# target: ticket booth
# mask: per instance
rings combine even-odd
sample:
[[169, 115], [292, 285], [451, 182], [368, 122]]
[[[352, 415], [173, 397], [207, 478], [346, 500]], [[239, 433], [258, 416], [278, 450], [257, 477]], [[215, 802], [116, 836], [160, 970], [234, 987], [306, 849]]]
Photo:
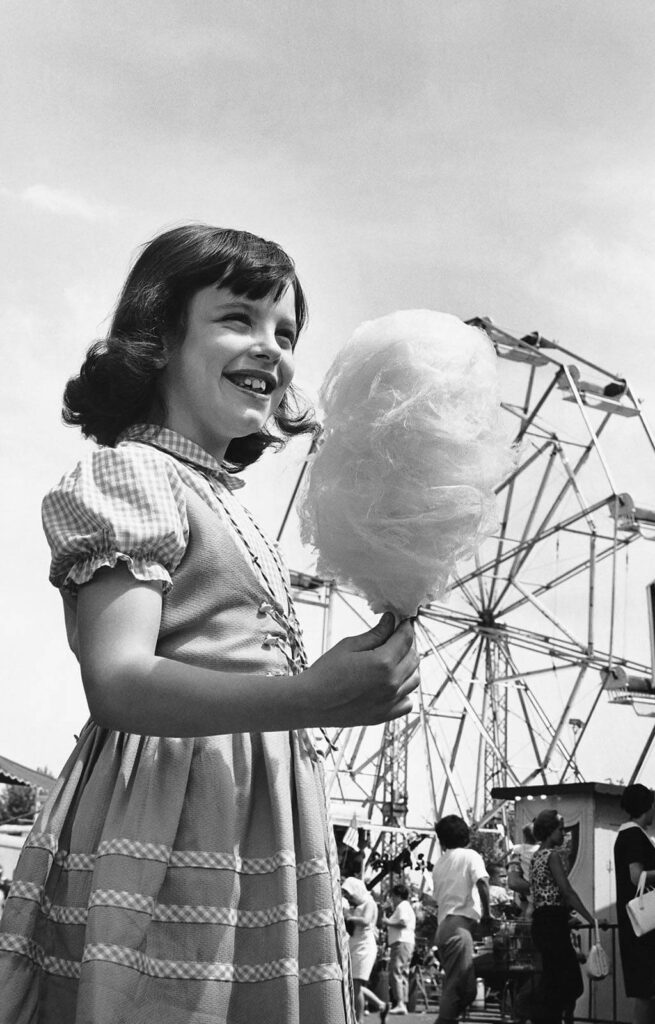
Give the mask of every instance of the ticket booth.
[[[555, 808], [563, 815], [565, 826], [565, 848], [569, 877], [573, 886], [590, 911], [616, 925], [616, 916], [613, 850], [617, 830], [627, 817], [619, 805], [623, 787], [604, 783], [581, 782], [570, 784], [495, 788], [490, 792], [495, 801], [512, 801], [514, 805], [515, 831], [514, 841], [521, 842], [523, 826], [530, 824], [543, 809]], [[585, 991], [576, 1006], [576, 1020], [628, 1024], [632, 1018], [630, 1002], [625, 995], [616, 928], [601, 933], [601, 941], [610, 959], [612, 969], [608, 979], [590, 980], [583, 968]], [[581, 931], [583, 951], [588, 949], [591, 939], [587, 930]]]

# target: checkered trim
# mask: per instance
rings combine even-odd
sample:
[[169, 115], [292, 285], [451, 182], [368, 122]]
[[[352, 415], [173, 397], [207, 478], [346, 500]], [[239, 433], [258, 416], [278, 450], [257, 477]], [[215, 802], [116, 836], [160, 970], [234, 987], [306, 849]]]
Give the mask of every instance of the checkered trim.
[[296, 870], [296, 877], [300, 879], [320, 874], [328, 874], [328, 864], [325, 858], [314, 858], [298, 864]]
[[16, 953], [24, 957], [34, 965], [46, 973], [72, 978], [79, 979], [81, 967], [79, 962], [62, 958], [45, 955], [43, 948], [34, 942], [22, 936], [9, 933], [0, 933], [0, 950]]
[[25, 848], [31, 847], [44, 850], [56, 857], [58, 852], [57, 845], [57, 839], [55, 835], [50, 833], [41, 833], [33, 832], [27, 835], [25, 842]]
[[337, 963], [330, 963], [299, 969], [298, 976], [300, 985], [307, 985], [318, 982], [333, 980], [341, 981], [343, 977], [343, 972]]
[[[90, 944], [85, 947], [81, 963], [100, 961], [123, 966], [154, 978], [251, 983], [265, 981], [284, 976], [297, 976], [301, 986], [327, 980], [342, 980], [342, 971], [337, 963], [317, 965], [299, 970], [297, 960], [293, 958], [283, 958], [259, 964], [236, 965], [232, 963], [166, 960], [148, 956], [140, 951], [121, 946], [102, 944]], [[21, 936], [10, 934], [0, 934], [0, 950], [15, 953], [24, 957], [46, 973], [79, 979], [81, 971], [80, 962], [45, 955], [42, 947]]]
[[159, 861], [166, 863], [170, 860], [171, 849], [167, 845], [147, 843], [121, 838], [115, 838], [100, 842], [97, 851], [97, 856], [121, 855], [139, 859]]
[[91, 892], [87, 907], [77, 907], [54, 904], [48, 897], [44, 896], [42, 887], [32, 883], [16, 882], [12, 888], [11, 896], [28, 900], [38, 904], [43, 914], [57, 923], [77, 925], [86, 923], [89, 909], [97, 907], [115, 907], [147, 914], [155, 921], [188, 924], [217, 924], [235, 928], [262, 928], [284, 921], [298, 921], [299, 932], [334, 924], [334, 913], [330, 907], [299, 916], [297, 904], [288, 903], [252, 910], [240, 910], [236, 908], [204, 905], [189, 905], [159, 904], [151, 897], [142, 894], [123, 891], [95, 889]]
[[92, 871], [97, 857], [118, 855], [167, 863], [170, 868], [201, 868], [227, 870], [245, 874], [270, 874], [282, 867], [295, 868], [296, 877], [300, 879], [329, 872], [326, 858], [315, 858], [296, 864], [294, 851], [282, 850], [269, 857], [261, 858], [242, 858], [237, 855], [219, 851], [173, 850], [166, 845], [145, 843], [119, 837], [102, 841], [99, 845], [96, 853], [69, 853], [64, 850], [56, 850], [56, 837], [46, 833], [35, 833], [30, 837], [27, 845], [46, 850], [54, 855], [55, 862], [70, 871]]
[[300, 932], [308, 931], [312, 929], [328, 926], [333, 926], [335, 922], [335, 916], [332, 908], [315, 911], [300, 917], [298, 923], [298, 928]]
[[277, 977], [298, 974], [298, 962], [292, 958], [284, 958], [262, 964], [240, 965], [229, 963], [214, 963], [194, 961], [181, 961], [160, 959], [148, 956], [142, 952], [126, 947], [102, 944], [91, 944], [84, 949], [83, 963], [98, 960], [105, 961], [134, 969], [140, 973], [157, 978], [196, 980], [250, 982], [264, 981]]
[[194, 867], [222, 869], [248, 874], [262, 874], [271, 873], [282, 867], [296, 867], [295, 855], [293, 851], [282, 850], [271, 856], [263, 858], [242, 858], [236, 855], [215, 851], [191, 851], [173, 850], [170, 856], [169, 867]]
[[19, 880], [15, 880], [11, 883], [9, 895], [12, 898], [18, 898], [30, 900], [42, 903], [43, 887], [31, 882]]

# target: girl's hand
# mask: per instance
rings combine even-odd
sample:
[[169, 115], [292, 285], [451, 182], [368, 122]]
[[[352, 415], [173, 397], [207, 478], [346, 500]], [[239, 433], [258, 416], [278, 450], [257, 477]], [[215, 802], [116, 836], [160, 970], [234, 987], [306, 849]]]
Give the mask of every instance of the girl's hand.
[[419, 659], [415, 648], [413, 630], [410, 622], [405, 620], [395, 629], [392, 613], [385, 613], [375, 627], [363, 634], [346, 638], [335, 645], [302, 674], [317, 725], [326, 726], [344, 726], [378, 724], [407, 714], [412, 708], [410, 694], [419, 684]]

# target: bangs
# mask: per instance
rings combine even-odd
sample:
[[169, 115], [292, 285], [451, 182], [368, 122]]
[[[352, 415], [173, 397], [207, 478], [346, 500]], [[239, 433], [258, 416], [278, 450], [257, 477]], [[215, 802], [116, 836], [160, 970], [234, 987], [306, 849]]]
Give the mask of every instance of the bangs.
[[[293, 288], [297, 336], [299, 336], [306, 323], [308, 313], [306, 300], [293, 265], [282, 252], [284, 259], [272, 259], [265, 262], [255, 258], [253, 252], [248, 252], [231, 259], [227, 264], [214, 262], [194, 274], [194, 289], [211, 286], [228, 288], [235, 296], [244, 297], [255, 300], [270, 296], [277, 303], [289, 286]], [[275, 246], [271, 256], [276, 255]]]

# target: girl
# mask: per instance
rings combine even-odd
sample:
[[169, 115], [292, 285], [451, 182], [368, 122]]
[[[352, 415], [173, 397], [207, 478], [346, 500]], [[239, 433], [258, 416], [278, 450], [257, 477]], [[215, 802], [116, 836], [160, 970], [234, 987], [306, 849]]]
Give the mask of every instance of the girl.
[[301, 414], [290, 390], [296, 341], [306, 319], [305, 299], [291, 260], [279, 247], [248, 233], [192, 224], [163, 233], [145, 247], [126, 280], [106, 342], [92, 346], [79, 374], [66, 387], [64, 417], [100, 444], [46, 496], [42, 515], [52, 553], [51, 580], [62, 592], [69, 643], [79, 661], [91, 717], [28, 839], [4, 913], [0, 933], [0, 1020], [8, 1024], [237, 1024], [264, 1019], [268, 1024], [350, 1024], [353, 1015], [340, 890], [319, 765], [307, 729], [381, 722], [407, 713], [419, 673], [410, 626], [385, 615], [369, 633], [345, 639], [308, 668], [286, 574], [275, 546], [268, 541], [233, 494], [239, 484], [232, 474], [293, 434], [314, 429], [308, 414]]

